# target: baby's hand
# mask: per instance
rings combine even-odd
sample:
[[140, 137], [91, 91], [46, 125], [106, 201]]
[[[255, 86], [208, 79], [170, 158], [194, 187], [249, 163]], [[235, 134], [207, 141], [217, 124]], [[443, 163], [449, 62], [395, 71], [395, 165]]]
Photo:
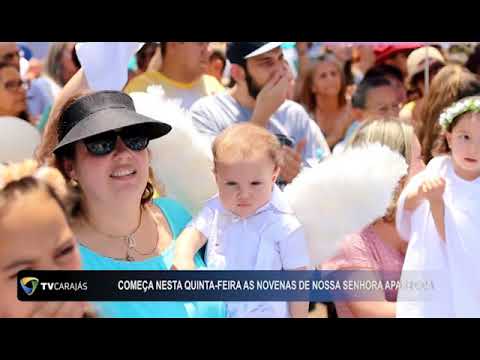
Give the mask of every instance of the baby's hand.
[[419, 194], [424, 198], [431, 202], [435, 202], [442, 201], [446, 183], [444, 178], [438, 177], [425, 180], [419, 189]]

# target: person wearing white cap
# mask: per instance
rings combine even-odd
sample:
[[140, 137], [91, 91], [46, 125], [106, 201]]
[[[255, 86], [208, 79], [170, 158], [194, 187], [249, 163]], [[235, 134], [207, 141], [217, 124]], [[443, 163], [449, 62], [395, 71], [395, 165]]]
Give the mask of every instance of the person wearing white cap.
[[222, 131], [235, 123], [248, 122], [264, 127], [282, 139], [283, 143], [292, 147], [284, 146], [285, 163], [280, 174], [284, 182], [289, 183], [297, 176], [303, 163], [308, 164], [307, 159], [318, 159], [319, 155], [329, 155], [330, 151], [323, 135], [301, 105], [287, 99], [289, 84], [288, 68], [281, 48], [282, 42], [233, 42], [228, 44], [227, 51], [227, 57], [231, 64], [231, 74], [236, 83], [230, 91], [221, 93], [198, 100], [191, 109], [194, 124], [198, 131], [212, 140]]
[[133, 92], [145, 92], [151, 87], [155, 88], [168, 99], [172, 99], [185, 109], [189, 109], [194, 102], [202, 97], [220, 92], [224, 90], [223, 86], [212, 76], [206, 74], [209, 62], [210, 53], [208, 42], [165, 42], [161, 44], [162, 60], [160, 71], [148, 71], [132, 79], [123, 90], [129, 94]]
[[410, 118], [414, 123], [418, 122], [421, 109], [423, 105], [423, 99], [427, 94], [427, 90], [432, 80], [436, 74], [446, 63], [444, 58], [440, 51], [434, 47], [430, 46], [426, 46], [417, 49], [411, 52], [407, 59], [407, 65], [408, 73], [407, 84], [418, 93], [419, 98], [406, 104], [401, 110], [400, 117], [405, 118]]

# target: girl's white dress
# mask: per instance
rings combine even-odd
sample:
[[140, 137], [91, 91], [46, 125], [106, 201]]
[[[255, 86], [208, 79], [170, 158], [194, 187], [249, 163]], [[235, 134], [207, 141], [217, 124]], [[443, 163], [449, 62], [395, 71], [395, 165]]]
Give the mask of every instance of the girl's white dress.
[[[402, 193], [399, 199], [397, 211], [397, 228], [400, 234], [409, 244], [402, 272], [401, 285], [397, 301], [397, 317], [480, 317], [480, 221], [474, 217], [480, 215], [480, 177], [473, 181], [465, 181], [455, 173], [450, 156], [445, 155], [433, 159], [425, 170], [415, 176]], [[433, 176], [445, 177], [446, 185], [444, 194], [445, 212], [444, 218], [446, 242], [440, 238], [433, 220], [428, 200], [423, 201], [414, 212], [404, 210], [405, 195], [418, 186], [426, 179]]]

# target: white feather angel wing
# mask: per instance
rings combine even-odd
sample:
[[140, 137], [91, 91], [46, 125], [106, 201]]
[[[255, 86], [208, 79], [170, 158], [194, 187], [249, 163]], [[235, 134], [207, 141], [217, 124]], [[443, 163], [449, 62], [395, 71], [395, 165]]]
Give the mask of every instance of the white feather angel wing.
[[174, 101], [167, 100], [156, 93], [137, 93], [130, 94], [139, 113], [172, 125], [172, 130], [167, 136], [151, 141], [149, 148], [152, 156], [151, 163], [155, 176], [165, 187], [167, 195], [177, 200], [189, 210], [193, 216], [197, 214], [207, 200], [216, 194], [217, 190], [214, 177], [212, 172], [213, 163], [209, 141], [195, 130], [189, 112], [180, 108]]
[[[288, 200], [305, 230], [311, 258], [314, 264], [319, 264], [335, 254], [339, 244], [347, 234], [358, 231], [375, 220], [384, 215], [391, 201], [392, 195], [399, 181], [407, 172], [407, 164], [401, 155], [380, 144], [371, 144], [334, 155], [322, 162], [304, 170], [284, 191]], [[209, 141], [198, 133], [193, 126], [190, 114], [173, 102], [169, 101], [154, 93], [131, 93], [138, 112], [170, 124], [173, 128], [171, 133], [167, 136], [151, 142], [152, 164], [155, 175], [166, 187], [167, 195], [178, 200], [195, 215], [207, 200], [217, 193], [217, 189], [212, 171], [213, 163]]]
[[385, 214], [391, 201], [393, 193], [399, 181], [407, 172], [407, 165], [405, 159], [398, 153], [380, 144], [370, 144], [364, 147], [354, 148], [332, 156], [311, 168], [304, 169], [291, 184], [286, 187], [284, 191], [297, 217], [304, 227], [308, 244], [311, 259], [316, 266], [335, 254], [340, 243], [346, 235], [360, 230]]

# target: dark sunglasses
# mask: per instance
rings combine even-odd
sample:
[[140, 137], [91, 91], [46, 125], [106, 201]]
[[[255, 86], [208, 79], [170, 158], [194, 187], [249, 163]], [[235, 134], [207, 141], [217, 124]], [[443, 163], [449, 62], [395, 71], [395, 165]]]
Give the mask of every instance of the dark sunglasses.
[[84, 143], [88, 151], [95, 156], [104, 156], [110, 154], [116, 147], [117, 139], [119, 136], [127, 148], [134, 151], [141, 151], [147, 148], [150, 139], [145, 129], [141, 128], [135, 128], [131, 129], [127, 128], [117, 131], [111, 131], [93, 136], [83, 140]]

